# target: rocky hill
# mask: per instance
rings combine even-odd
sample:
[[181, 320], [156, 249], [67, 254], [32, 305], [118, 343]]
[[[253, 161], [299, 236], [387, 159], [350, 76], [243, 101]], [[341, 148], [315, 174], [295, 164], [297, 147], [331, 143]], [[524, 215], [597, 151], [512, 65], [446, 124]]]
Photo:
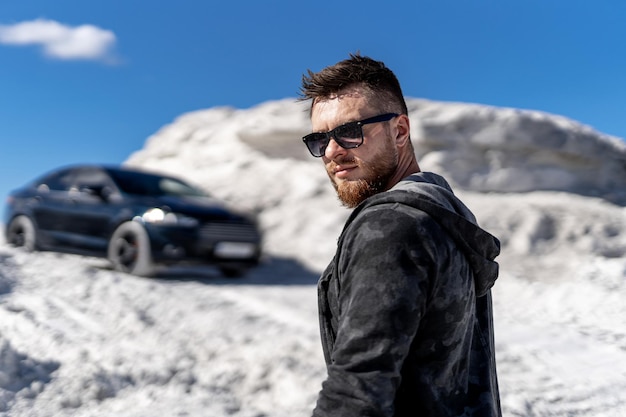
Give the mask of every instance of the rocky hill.
[[[422, 170], [441, 173], [467, 201], [481, 222], [503, 241], [502, 262], [512, 268], [539, 273], [561, 263], [565, 271], [578, 266], [567, 258], [585, 259], [597, 256], [614, 258], [626, 256], [626, 240], [624, 206], [626, 202], [626, 141], [599, 133], [589, 127], [563, 117], [538, 112], [470, 104], [437, 102], [408, 98], [413, 140]], [[267, 103], [248, 109], [216, 108], [185, 114], [150, 137], [144, 148], [127, 159], [128, 164], [163, 170], [181, 175], [212, 193], [246, 209], [256, 211], [267, 234], [267, 247], [272, 251], [296, 257], [320, 269], [334, 252], [334, 240], [348, 211], [340, 207], [319, 160], [310, 156], [299, 138], [309, 131], [308, 104], [287, 99]], [[286, 215], [299, 217], [301, 222], [284, 221]], [[530, 256], [535, 261], [527, 265]]]

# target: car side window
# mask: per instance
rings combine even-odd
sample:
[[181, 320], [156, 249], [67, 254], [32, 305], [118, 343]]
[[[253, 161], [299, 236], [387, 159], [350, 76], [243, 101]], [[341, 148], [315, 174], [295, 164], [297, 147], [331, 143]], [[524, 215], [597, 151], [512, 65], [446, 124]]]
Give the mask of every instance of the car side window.
[[38, 184], [37, 188], [40, 190], [64, 191], [68, 191], [72, 184], [73, 172], [70, 170], [65, 170], [50, 175], [42, 179]]
[[99, 170], [89, 169], [81, 169], [76, 171], [74, 182], [72, 185], [77, 188], [95, 186], [100, 186], [104, 185], [106, 178], [103, 172]]
[[76, 170], [74, 179], [70, 190], [78, 192], [84, 192], [91, 195], [97, 195], [102, 196], [102, 192], [106, 189], [110, 193], [114, 191], [115, 187], [108, 175], [102, 169], [87, 168]]

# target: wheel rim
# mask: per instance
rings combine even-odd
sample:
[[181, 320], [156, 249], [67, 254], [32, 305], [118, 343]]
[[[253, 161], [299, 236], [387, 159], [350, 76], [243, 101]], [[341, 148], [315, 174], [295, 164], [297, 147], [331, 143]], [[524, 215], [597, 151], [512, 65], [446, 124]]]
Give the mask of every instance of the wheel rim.
[[119, 238], [116, 242], [116, 249], [115, 254], [116, 254], [118, 263], [122, 266], [127, 270], [130, 270], [135, 264], [137, 260], [138, 254], [138, 245], [135, 238], [131, 235], [126, 235]]
[[9, 239], [9, 243], [10, 243], [16, 246], [24, 246], [25, 244], [25, 235], [23, 227], [19, 226], [15, 226], [11, 231]]
[[9, 227], [7, 238], [9, 244], [18, 247], [34, 248], [34, 231], [30, 225], [30, 221], [26, 217], [19, 216], [12, 221]]

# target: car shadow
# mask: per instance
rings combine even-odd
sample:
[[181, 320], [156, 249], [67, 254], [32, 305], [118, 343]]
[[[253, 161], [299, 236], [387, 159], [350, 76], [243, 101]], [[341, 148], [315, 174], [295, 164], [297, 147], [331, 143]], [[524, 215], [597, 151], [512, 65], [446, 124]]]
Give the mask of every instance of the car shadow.
[[233, 278], [224, 277], [218, 269], [210, 266], [176, 266], [160, 268], [151, 279], [167, 281], [195, 281], [213, 285], [274, 285], [278, 286], [295, 285], [316, 285], [320, 275], [320, 271], [314, 271], [295, 259], [275, 256], [266, 256], [259, 265], [249, 270], [244, 276]]
[[[204, 265], [159, 267], [154, 276], [146, 279], [166, 281], [195, 281], [212, 285], [264, 285], [268, 286], [307, 285], [316, 285], [321, 273], [308, 267], [294, 258], [284, 257], [266, 254], [262, 259], [259, 265], [250, 269], [244, 276], [233, 278], [226, 277], [215, 267]], [[110, 262], [103, 258], [84, 256], [73, 254], [56, 253], [54, 258], [63, 258], [67, 256], [85, 259], [85, 267], [87, 271], [103, 271], [120, 274], [124, 273], [114, 271]], [[11, 292], [14, 281], [12, 277], [6, 276], [0, 269], [0, 295]], [[0, 263], [5, 264], [13, 257], [13, 251], [20, 251], [20, 248], [11, 248], [0, 242], [0, 246], [4, 251], [0, 251]], [[28, 256], [36, 256], [43, 253], [53, 253], [36, 251]]]

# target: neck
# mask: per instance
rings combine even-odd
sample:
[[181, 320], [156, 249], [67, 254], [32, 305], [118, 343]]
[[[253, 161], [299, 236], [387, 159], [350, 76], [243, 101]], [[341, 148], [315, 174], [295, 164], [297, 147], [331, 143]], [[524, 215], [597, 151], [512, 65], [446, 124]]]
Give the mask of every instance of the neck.
[[403, 155], [399, 155], [399, 162], [394, 174], [388, 183], [386, 189], [387, 190], [391, 188], [403, 179], [410, 175], [421, 171], [420, 167], [415, 158], [414, 154], [403, 157]]

